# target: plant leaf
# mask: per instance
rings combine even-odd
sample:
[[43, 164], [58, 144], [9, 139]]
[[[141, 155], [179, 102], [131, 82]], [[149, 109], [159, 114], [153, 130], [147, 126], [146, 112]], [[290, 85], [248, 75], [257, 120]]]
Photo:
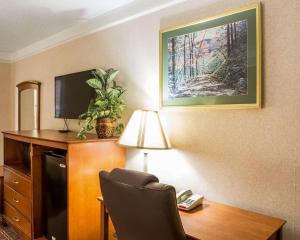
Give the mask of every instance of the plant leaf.
[[[126, 105], [122, 97], [123, 94], [126, 90], [121, 86], [116, 83], [115, 79], [119, 71], [111, 68], [107, 70], [99, 69], [93, 71], [94, 78], [88, 80], [87, 84], [95, 90], [95, 98], [91, 99], [90, 103], [86, 112], [80, 115], [79, 119], [81, 119], [83, 124], [78, 134], [78, 138], [83, 139], [86, 137], [86, 133], [94, 129], [96, 121], [99, 118], [107, 117], [111, 118], [116, 121], [121, 118], [121, 115]], [[121, 128], [118, 128], [120, 133]]]
[[95, 89], [101, 89], [102, 84], [101, 83], [98, 79], [94, 78], [90, 79], [85, 82], [91, 87]]
[[99, 76], [104, 77], [106, 75], [106, 71], [100, 68], [96, 69], [96, 72]]
[[109, 74], [107, 78], [107, 83], [109, 84], [115, 79], [119, 72], [119, 70], [110, 69], [109, 73], [108, 71]]

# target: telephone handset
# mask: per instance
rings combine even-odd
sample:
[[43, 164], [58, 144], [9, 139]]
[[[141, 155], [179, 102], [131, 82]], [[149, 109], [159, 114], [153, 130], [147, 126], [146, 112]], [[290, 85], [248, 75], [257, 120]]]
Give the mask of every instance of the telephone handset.
[[193, 194], [191, 190], [187, 189], [189, 190], [183, 190], [176, 194], [177, 202], [177, 207], [182, 210], [189, 211], [198, 206], [201, 205], [204, 197], [200, 195], [196, 194]]

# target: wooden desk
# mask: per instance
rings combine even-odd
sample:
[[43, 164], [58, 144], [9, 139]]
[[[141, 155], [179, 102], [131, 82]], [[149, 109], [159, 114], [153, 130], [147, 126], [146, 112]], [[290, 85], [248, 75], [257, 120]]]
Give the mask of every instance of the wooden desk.
[[[189, 212], [179, 211], [179, 212], [186, 235], [192, 239], [205, 240], [282, 240], [282, 228], [286, 221], [280, 219], [271, 217], [237, 208], [204, 200], [203, 205]], [[109, 235], [108, 226], [108, 214], [104, 206], [102, 197], [99, 197], [102, 212], [101, 216], [102, 220], [101, 219], [102, 227], [101, 225], [102, 233], [101, 240], [107, 240]]]
[[260, 240], [281, 240], [281, 231], [285, 221], [283, 220], [248, 211], [233, 207], [205, 200], [203, 205], [190, 212], [179, 211], [184, 229], [187, 235], [197, 239], [206, 240]]

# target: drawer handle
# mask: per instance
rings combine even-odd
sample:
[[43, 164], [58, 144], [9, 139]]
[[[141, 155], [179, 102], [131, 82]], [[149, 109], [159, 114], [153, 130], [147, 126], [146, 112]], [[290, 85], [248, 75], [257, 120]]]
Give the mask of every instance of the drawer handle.
[[64, 164], [60, 164], [58, 165], [62, 168], [66, 168], [66, 165]]
[[13, 219], [15, 222], [19, 222], [21, 220], [19, 218], [15, 217], [13, 217]]
[[19, 200], [15, 198], [13, 198], [13, 201], [17, 203], [19, 203]]
[[17, 185], [18, 183], [19, 185], [19, 181], [15, 180], [12, 182]]

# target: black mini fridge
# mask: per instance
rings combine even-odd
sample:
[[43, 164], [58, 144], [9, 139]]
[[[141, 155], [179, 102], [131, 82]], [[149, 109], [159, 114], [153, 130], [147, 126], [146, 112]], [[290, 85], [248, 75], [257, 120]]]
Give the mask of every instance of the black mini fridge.
[[52, 151], [44, 152], [43, 177], [44, 184], [43, 199], [44, 204], [45, 224], [45, 235], [48, 240], [67, 240], [67, 173], [66, 158], [64, 153], [60, 153]]

